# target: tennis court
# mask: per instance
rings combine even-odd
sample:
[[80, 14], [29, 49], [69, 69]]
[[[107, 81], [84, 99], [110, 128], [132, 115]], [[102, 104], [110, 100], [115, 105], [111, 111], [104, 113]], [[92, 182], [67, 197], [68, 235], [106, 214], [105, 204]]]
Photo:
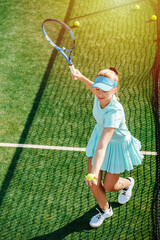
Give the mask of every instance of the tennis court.
[[[159, 130], [159, 87], [160, 22], [159, 18], [155, 21], [151, 20], [151, 15], [157, 15], [160, 8], [160, 0], [143, 0], [139, 1], [129, 0], [58, 0], [54, 1], [34, 0], [30, 1], [26, 0], [1, 0], [1, 43], [0, 134], [0, 181], [1, 185], [0, 200], [1, 209], [0, 224], [0, 239], [9, 240], [50, 239], [84, 239], [110, 240], [127, 239], [158, 239], [160, 219], [159, 210], [160, 205], [159, 196], [160, 169], [159, 154], [160, 139]], [[91, 229], [88, 224], [89, 220], [96, 212], [97, 204], [84, 181], [87, 170], [87, 158], [84, 151], [95, 124], [92, 111], [94, 96], [81, 82], [72, 79], [65, 59], [50, 46], [45, 39], [41, 28], [42, 22], [48, 18], [55, 18], [65, 22], [70, 26], [75, 36], [76, 46], [72, 54], [72, 59], [75, 67], [93, 81], [100, 70], [114, 65], [120, 72], [120, 101], [125, 109], [126, 123], [133, 136], [141, 141], [144, 158], [142, 164], [129, 173], [136, 181], [131, 200], [125, 205], [120, 206], [117, 202], [118, 193], [107, 194], [115, 215], [97, 229]], [[80, 23], [79, 28], [73, 25], [77, 19]], [[136, 4], [140, 6], [139, 10], [134, 9]], [[122, 176], [127, 177], [128, 173], [124, 172]]]

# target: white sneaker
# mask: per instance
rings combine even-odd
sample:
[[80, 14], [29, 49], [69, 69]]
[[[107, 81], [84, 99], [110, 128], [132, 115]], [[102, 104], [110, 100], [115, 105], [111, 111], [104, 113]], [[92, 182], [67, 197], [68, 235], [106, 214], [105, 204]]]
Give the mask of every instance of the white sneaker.
[[126, 178], [129, 179], [131, 182], [130, 186], [121, 190], [119, 196], [118, 197], [118, 201], [120, 204], [124, 204], [130, 200], [132, 193], [132, 189], [134, 185], [134, 179], [131, 177]]
[[113, 215], [113, 211], [111, 206], [110, 205], [109, 209], [104, 212], [105, 211], [100, 210], [100, 211], [97, 209], [99, 212], [98, 214], [93, 217], [92, 218], [89, 224], [91, 228], [96, 228], [100, 226], [106, 218], [108, 218], [112, 216]]

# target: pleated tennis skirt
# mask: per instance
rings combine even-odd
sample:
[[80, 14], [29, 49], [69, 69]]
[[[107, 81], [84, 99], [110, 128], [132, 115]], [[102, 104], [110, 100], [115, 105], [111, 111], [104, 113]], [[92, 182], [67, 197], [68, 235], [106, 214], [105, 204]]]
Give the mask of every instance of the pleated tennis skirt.
[[[112, 137], [106, 149], [106, 152], [105, 157], [103, 163], [100, 170], [109, 172], [113, 174], [119, 174], [125, 171], [125, 170], [129, 171], [133, 169], [134, 164], [136, 166], [141, 164], [143, 157], [143, 156], [140, 151], [141, 147], [141, 145], [140, 141], [132, 136], [129, 131], [128, 131], [127, 135], [121, 138], [115, 139]], [[96, 147], [100, 138], [101, 134], [95, 128], [92, 133], [91, 137], [86, 148], [86, 153], [87, 157], [92, 157], [92, 165], [93, 163], [93, 159]]]

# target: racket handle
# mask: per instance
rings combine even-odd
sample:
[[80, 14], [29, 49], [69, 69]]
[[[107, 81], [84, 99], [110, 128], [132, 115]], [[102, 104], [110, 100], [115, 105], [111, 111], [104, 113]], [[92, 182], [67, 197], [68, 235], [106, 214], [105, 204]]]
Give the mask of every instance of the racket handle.
[[[77, 74], [76, 73], [76, 71], [73, 64], [71, 65], [69, 65], [70, 70], [73, 75]], [[74, 80], [77, 80], [77, 78], [74, 78]]]

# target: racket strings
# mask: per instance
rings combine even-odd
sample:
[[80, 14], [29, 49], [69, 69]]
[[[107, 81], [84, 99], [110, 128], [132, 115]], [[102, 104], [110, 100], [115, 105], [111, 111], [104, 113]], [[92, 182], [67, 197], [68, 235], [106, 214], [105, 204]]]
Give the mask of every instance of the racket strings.
[[62, 25], [61, 24], [54, 21], [47, 21], [44, 25], [45, 31], [50, 40], [58, 47], [64, 50], [64, 51], [67, 50], [72, 49], [73, 45], [73, 40], [71, 35], [67, 29]]

